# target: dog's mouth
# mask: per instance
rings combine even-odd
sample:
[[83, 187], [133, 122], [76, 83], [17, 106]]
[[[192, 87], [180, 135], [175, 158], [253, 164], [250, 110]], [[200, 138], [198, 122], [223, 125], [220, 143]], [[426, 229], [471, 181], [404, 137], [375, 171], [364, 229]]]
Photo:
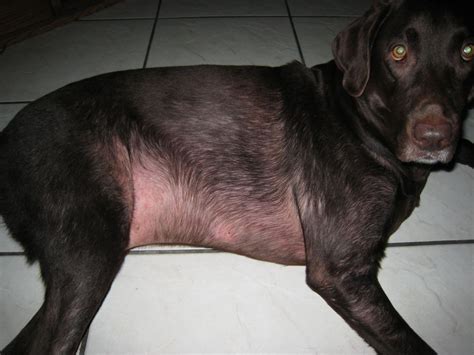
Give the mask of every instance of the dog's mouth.
[[445, 164], [449, 163], [452, 159], [454, 155], [455, 149], [453, 145], [441, 150], [433, 151], [427, 150], [423, 150], [413, 144], [408, 144], [405, 148], [400, 150], [397, 154], [398, 159], [403, 162], [411, 162], [425, 164], [436, 164], [440, 163]]

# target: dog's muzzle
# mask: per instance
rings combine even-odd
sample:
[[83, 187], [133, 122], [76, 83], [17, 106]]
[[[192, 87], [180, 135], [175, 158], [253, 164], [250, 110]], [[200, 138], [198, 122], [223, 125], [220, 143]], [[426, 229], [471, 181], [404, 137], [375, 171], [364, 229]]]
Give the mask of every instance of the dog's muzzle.
[[427, 105], [418, 114], [411, 117], [404, 136], [401, 141], [401, 149], [398, 155], [400, 160], [407, 162], [413, 162], [429, 164], [442, 163], [448, 163], [453, 157], [459, 133], [459, 125], [454, 117], [450, 118], [443, 114], [442, 108], [438, 105]]
[[432, 152], [443, 150], [453, 144], [453, 127], [448, 121], [438, 118], [434, 119], [431, 118], [415, 123], [413, 129], [413, 141], [420, 149]]

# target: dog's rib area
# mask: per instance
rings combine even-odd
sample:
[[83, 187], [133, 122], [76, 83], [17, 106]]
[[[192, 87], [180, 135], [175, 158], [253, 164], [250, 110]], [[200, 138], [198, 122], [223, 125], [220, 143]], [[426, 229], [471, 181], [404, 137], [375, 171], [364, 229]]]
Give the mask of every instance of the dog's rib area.
[[297, 214], [293, 204], [291, 194], [284, 194], [283, 200], [272, 203], [249, 199], [243, 193], [240, 197], [237, 190], [229, 194], [203, 187], [198, 183], [189, 187], [185, 182], [174, 179], [166, 168], [166, 163], [143, 157], [134, 163], [132, 169], [134, 192], [134, 208], [130, 234], [129, 248], [150, 244], [177, 244], [210, 247], [251, 257], [257, 259], [286, 264], [305, 264], [304, 242]]

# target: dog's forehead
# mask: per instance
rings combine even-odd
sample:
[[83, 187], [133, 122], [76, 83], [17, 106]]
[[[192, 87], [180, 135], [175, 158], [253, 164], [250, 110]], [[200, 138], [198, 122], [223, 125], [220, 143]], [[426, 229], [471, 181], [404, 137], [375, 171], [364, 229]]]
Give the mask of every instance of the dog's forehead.
[[[454, 37], [458, 38], [461, 37], [465, 38], [472, 37], [474, 33], [473, 25], [474, 21], [466, 6], [459, 6], [457, 0], [452, 3], [444, 1], [425, 1], [406, 1], [401, 3], [395, 15], [389, 16], [384, 25], [385, 29], [382, 35], [385, 39], [391, 38], [404, 38], [409, 39], [415, 37], [420, 40], [428, 41], [447, 40]], [[431, 6], [426, 5], [430, 2]]]
[[[472, 35], [474, 31], [474, 17], [468, 5], [469, 1], [449, 0], [411, 0], [402, 3], [398, 13], [404, 13], [407, 20], [404, 26], [410, 26], [421, 31], [425, 29], [440, 29], [446, 31], [457, 31], [464, 30]], [[400, 21], [400, 15], [396, 15], [398, 16]]]

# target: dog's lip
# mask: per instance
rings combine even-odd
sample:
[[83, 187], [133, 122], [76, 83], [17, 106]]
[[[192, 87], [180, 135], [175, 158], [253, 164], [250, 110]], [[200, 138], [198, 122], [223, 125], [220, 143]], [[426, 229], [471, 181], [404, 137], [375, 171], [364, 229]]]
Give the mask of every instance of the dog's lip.
[[454, 155], [454, 146], [453, 144], [443, 149], [434, 151], [422, 150], [418, 148], [415, 144], [413, 144], [397, 153], [397, 157], [401, 162], [409, 163], [436, 164], [440, 163], [445, 164], [449, 163], [452, 159]]

